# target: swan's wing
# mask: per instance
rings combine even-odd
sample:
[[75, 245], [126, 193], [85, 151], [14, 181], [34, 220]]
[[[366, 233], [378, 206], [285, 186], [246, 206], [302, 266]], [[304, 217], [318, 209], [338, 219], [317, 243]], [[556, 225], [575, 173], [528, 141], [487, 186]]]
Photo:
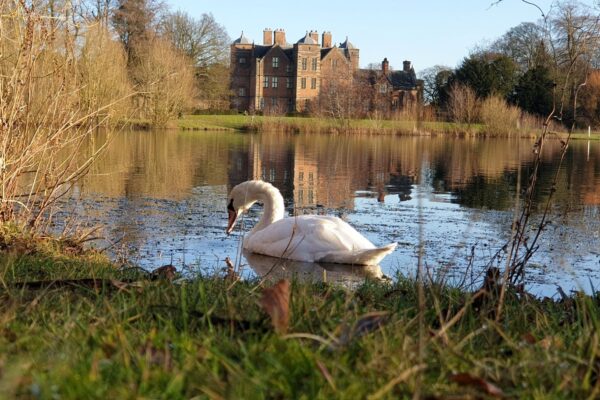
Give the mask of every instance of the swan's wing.
[[268, 255], [312, 262], [331, 252], [355, 251], [361, 249], [373, 249], [375, 246], [349, 225], [337, 217], [317, 216], [300, 216], [282, 219], [257, 232], [251, 234], [244, 243], [244, 247], [251, 251]]

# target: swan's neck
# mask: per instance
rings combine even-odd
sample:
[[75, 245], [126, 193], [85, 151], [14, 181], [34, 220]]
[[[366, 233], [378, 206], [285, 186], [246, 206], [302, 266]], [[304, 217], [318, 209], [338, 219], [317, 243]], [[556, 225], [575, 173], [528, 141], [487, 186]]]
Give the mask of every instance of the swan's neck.
[[263, 229], [269, 225], [283, 218], [284, 214], [284, 202], [279, 190], [270, 185], [268, 186], [261, 186], [259, 191], [257, 193], [256, 200], [262, 202], [264, 207], [264, 211], [260, 220], [251, 232], [256, 232]]

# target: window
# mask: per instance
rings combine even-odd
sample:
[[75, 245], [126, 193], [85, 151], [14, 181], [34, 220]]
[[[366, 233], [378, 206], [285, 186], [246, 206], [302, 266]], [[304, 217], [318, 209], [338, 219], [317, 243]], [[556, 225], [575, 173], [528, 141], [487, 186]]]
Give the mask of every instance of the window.
[[308, 177], [309, 182], [313, 182], [314, 180], [314, 176], [313, 172], [309, 172]]
[[242, 56], [241, 55], [238, 59], [239, 64], [245, 64], [246, 62], [246, 58]]
[[307, 58], [303, 58], [302, 61], [302, 70], [307, 70]]
[[317, 58], [313, 58], [312, 61], [312, 70], [315, 71], [317, 70]]
[[272, 86], [273, 88], [277, 88], [278, 86], [278, 77], [274, 76], [272, 78]]
[[311, 81], [311, 89], [316, 89], [317, 85], [317, 80], [316, 78], [312, 78]]
[[279, 66], [279, 58], [277, 57], [273, 57], [272, 60], [272, 68], [278, 68]]
[[287, 65], [286, 66], [286, 72], [289, 73], [292, 71], [292, 66], [293, 65], [289, 64]]
[[384, 83], [385, 84], [381, 84], [379, 88], [380, 93], [386, 93], [387, 91], [387, 85]]
[[301, 181], [305, 180], [304, 179], [304, 172], [299, 172], [298, 180]]
[[337, 68], [338, 60], [332, 60], [332, 67], [333, 69]]
[[306, 78], [301, 78], [301, 87], [302, 89], [306, 89]]
[[[259, 109], [264, 109], [265, 103], [264, 98], [260, 97], [262, 98], [260, 98]], [[264, 173], [263, 171], [263, 175], [264, 177]]]
[[264, 88], [268, 88], [269, 86], [269, 80], [268, 76], [265, 76], [263, 79], [263, 86]]
[[272, 99], [271, 97], [271, 105], [272, 107], [276, 107], [277, 105], [277, 98], [273, 97]]
[[292, 80], [291, 78], [287, 78], [286, 83], [286, 87], [287, 89], [291, 89], [292, 87]]
[[239, 96], [245, 96], [245, 89], [244, 87], [240, 87], [238, 92]]

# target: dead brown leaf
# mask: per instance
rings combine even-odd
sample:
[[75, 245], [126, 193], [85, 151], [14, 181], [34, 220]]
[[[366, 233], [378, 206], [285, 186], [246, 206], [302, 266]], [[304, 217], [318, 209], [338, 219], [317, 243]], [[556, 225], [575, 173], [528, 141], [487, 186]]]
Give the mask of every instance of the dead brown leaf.
[[358, 319], [355, 324], [342, 330], [338, 340], [338, 345], [344, 346], [357, 338], [381, 328], [389, 319], [389, 313], [386, 311], [376, 311], [365, 314]]
[[276, 332], [283, 334], [287, 331], [289, 324], [289, 307], [290, 285], [289, 280], [283, 279], [273, 286], [272, 287], [263, 289], [262, 297], [260, 303], [265, 312], [269, 315]]
[[533, 334], [529, 332], [525, 332], [520, 338], [528, 344], [533, 345], [537, 342], [537, 340], [533, 335]]
[[154, 280], [164, 280], [171, 281], [175, 278], [177, 270], [175, 266], [168, 264], [170, 265], [165, 265], [160, 267], [153, 270], [151, 274], [151, 279]]
[[459, 373], [451, 376], [450, 381], [454, 382], [462, 386], [469, 386], [474, 387], [493, 397], [500, 398], [504, 397], [504, 393], [500, 388], [493, 384], [481, 378], [472, 375], [467, 373]]

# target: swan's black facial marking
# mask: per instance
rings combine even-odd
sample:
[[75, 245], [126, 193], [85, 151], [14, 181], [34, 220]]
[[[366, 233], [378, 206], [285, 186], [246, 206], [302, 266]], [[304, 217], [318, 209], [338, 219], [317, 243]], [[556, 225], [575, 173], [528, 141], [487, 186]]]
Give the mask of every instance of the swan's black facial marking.
[[227, 207], [228, 211], [228, 225], [226, 231], [227, 234], [229, 235], [233, 229], [234, 226], [237, 218], [237, 213], [235, 209], [233, 204], [234, 200], [230, 198], [230, 201]]

